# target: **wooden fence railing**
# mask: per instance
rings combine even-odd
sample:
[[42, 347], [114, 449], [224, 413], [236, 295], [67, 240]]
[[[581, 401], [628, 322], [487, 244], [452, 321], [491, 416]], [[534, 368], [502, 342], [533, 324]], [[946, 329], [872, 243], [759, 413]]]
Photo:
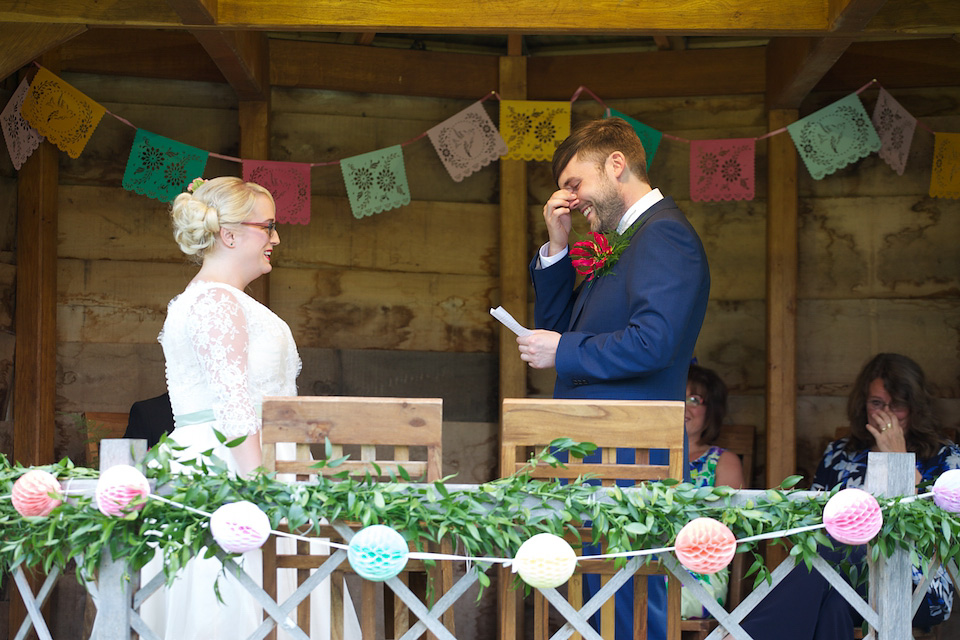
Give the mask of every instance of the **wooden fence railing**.
[[[842, 594], [870, 625], [870, 636], [880, 640], [900, 640], [911, 637], [911, 621], [926, 588], [924, 583], [913, 594], [909, 553], [897, 548], [889, 558], [883, 557], [870, 565], [869, 597], [865, 601], [829, 563], [819, 557], [812, 565]], [[91, 639], [96, 640], [129, 640], [132, 630], [145, 640], [161, 640], [139, 617], [138, 606], [162, 584], [162, 573], [138, 590], [125, 563], [112, 560], [109, 556], [102, 558], [97, 585], [88, 585], [98, 609]], [[772, 572], [772, 584], [762, 583], [732, 612], [725, 611], [681, 565], [672, 552], [662, 552], [655, 557], [700, 600], [720, 623], [707, 640], [718, 640], [728, 633], [737, 640], [753, 640], [738, 624], [792, 569], [795, 561], [790, 557]], [[289, 614], [303, 598], [348, 559], [344, 550], [333, 550], [327, 561], [286, 602], [274, 602], [253, 579], [228, 557], [221, 557], [228, 570], [235, 574], [262, 606], [268, 617], [248, 640], [260, 640], [279, 624], [293, 639], [306, 640], [309, 635], [291, 623]], [[398, 639], [413, 640], [428, 632], [440, 640], [457, 640], [441, 621], [442, 613], [455, 604], [478, 579], [478, 568], [474, 564], [448, 591], [436, 594], [435, 602], [429, 607], [397, 577], [384, 582], [420, 620]], [[563, 640], [578, 632], [586, 640], [602, 640], [586, 621], [638, 568], [642, 559], [634, 557], [578, 612], [557, 589], [541, 589], [544, 596], [566, 622], [551, 638]], [[878, 496], [908, 495], [914, 489], [914, 454], [870, 454], [866, 489]], [[40, 640], [53, 640], [40, 611], [60, 573], [53, 569], [36, 595], [31, 590], [22, 567], [15, 567], [12, 577], [25, 602], [28, 616], [13, 640], [23, 640], [32, 626]], [[105, 441], [101, 454], [101, 470], [116, 464], [131, 464], [133, 457], [146, 450], [142, 440], [131, 449], [130, 441]], [[732, 499], [734, 506], [757, 500], [764, 491], [741, 490]], [[95, 491], [95, 481], [72, 481], [71, 489]], [[347, 541], [354, 533], [343, 523], [332, 523]], [[476, 485], [450, 485], [450, 490], [471, 491]], [[810, 492], [791, 492], [790, 499], [803, 499]], [[956, 584], [958, 568], [952, 562], [948, 568]], [[597, 487], [598, 501], [608, 490]], [[903, 602], [912, 602], [912, 608], [903, 607]], [[464, 602], [460, 606], [472, 606], [472, 602]]]

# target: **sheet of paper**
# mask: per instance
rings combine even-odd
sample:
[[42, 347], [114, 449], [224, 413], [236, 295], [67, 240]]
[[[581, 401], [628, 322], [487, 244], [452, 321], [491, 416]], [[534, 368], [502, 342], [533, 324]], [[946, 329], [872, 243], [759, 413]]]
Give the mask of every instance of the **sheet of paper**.
[[502, 306], [498, 306], [496, 309], [492, 308], [490, 310], [490, 314], [518, 336], [525, 336], [531, 334], [531, 330], [526, 328], [516, 321], [510, 313], [505, 310]]

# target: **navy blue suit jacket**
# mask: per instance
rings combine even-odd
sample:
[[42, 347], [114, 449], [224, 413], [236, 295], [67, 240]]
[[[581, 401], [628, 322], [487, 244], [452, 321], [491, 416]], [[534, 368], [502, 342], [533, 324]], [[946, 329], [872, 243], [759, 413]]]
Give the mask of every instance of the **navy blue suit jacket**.
[[535, 327], [562, 333], [556, 356], [555, 398], [682, 400], [685, 394], [687, 372], [706, 311], [710, 284], [709, 270], [701, 239], [671, 198], [666, 197], [643, 213], [640, 226], [610, 273], [574, 288], [576, 273], [569, 256], [545, 269], [539, 269], [537, 257], [530, 265], [535, 292]]

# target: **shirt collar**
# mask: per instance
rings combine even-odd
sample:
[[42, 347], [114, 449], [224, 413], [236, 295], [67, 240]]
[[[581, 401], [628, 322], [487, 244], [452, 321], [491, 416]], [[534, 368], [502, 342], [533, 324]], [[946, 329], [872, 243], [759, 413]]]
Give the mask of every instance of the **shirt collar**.
[[625, 212], [617, 226], [616, 233], [621, 234], [633, 224], [644, 213], [651, 207], [658, 202], [663, 199], [663, 195], [658, 188], [654, 188], [637, 201]]

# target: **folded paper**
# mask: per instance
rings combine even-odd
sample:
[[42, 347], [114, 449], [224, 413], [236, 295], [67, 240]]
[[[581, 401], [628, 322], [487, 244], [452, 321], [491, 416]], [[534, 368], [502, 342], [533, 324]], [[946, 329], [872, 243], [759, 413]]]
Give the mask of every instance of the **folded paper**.
[[496, 127], [482, 106], [479, 101], [426, 132], [442, 162], [453, 180], [458, 182], [507, 153], [507, 146]]
[[136, 134], [128, 159], [122, 182], [123, 188], [165, 202], [169, 202], [186, 189], [189, 182], [203, 173], [208, 157], [208, 152], [189, 146], [168, 138], [139, 129]]
[[857, 94], [850, 94], [844, 98], [805, 117], [787, 126], [788, 131], [811, 176], [818, 180], [881, 149], [881, 141]]
[[942, 197], [956, 199], [960, 198], [960, 134], [952, 133], [935, 133], [933, 165], [931, 177], [930, 195], [934, 197]]
[[640, 140], [646, 155], [646, 168], [649, 170], [662, 139], [663, 133], [625, 114], [614, 109], [609, 109], [610, 117], [618, 117], [623, 119], [632, 126]]
[[399, 144], [391, 147], [347, 158], [340, 162], [342, 172], [353, 215], [358, 219], [409, 204], [411, 199], [405, 171], [402, 148]]
[[872, 118], [872, 122], [877, 131], [882, 143], [879, 155], [886, 163], [900, 175], [904, 173], [917, 122], [915, 118], [905, 109], [885, 90], [881, 88], [878, 97]]
[[104, 107], [90, 99], [81, 92], [59, 78], [46, 69], [41, 67], [34, 78], [21, 108], [21, 113], [25, 120], [47, 139], [73, 158], [78, 158], [106, 111]]
[[557, 147], [569, 135], [570, 129], [571, 106], [568, 102], [502, 100], [500, 106], [500, 131], [509, 149], [506, 158], [516, 160], [551, 160]]
[[19, 170], [23, 164], [38, 147], [43, 140], [43, 136], [23, 118], [20, 111], [29, 89], [29, 82], [25, 78], [21, 83], [0, 115], [0, 123], [11, 160], [15, 168]]
[[755, 139], [751, 138], [691, 141], [690, 146], [690, 185], [691, 199], [695, 201], [753, 200], [755, 191]]
[[309, 224], [311, 212], [311, 195], [310, 166], [307, 164], [275, 161], [243, 160], [243, 179], [260, 185], [269, 190], [274, 199], [276, 207], [276, 222], [286, 224]]

